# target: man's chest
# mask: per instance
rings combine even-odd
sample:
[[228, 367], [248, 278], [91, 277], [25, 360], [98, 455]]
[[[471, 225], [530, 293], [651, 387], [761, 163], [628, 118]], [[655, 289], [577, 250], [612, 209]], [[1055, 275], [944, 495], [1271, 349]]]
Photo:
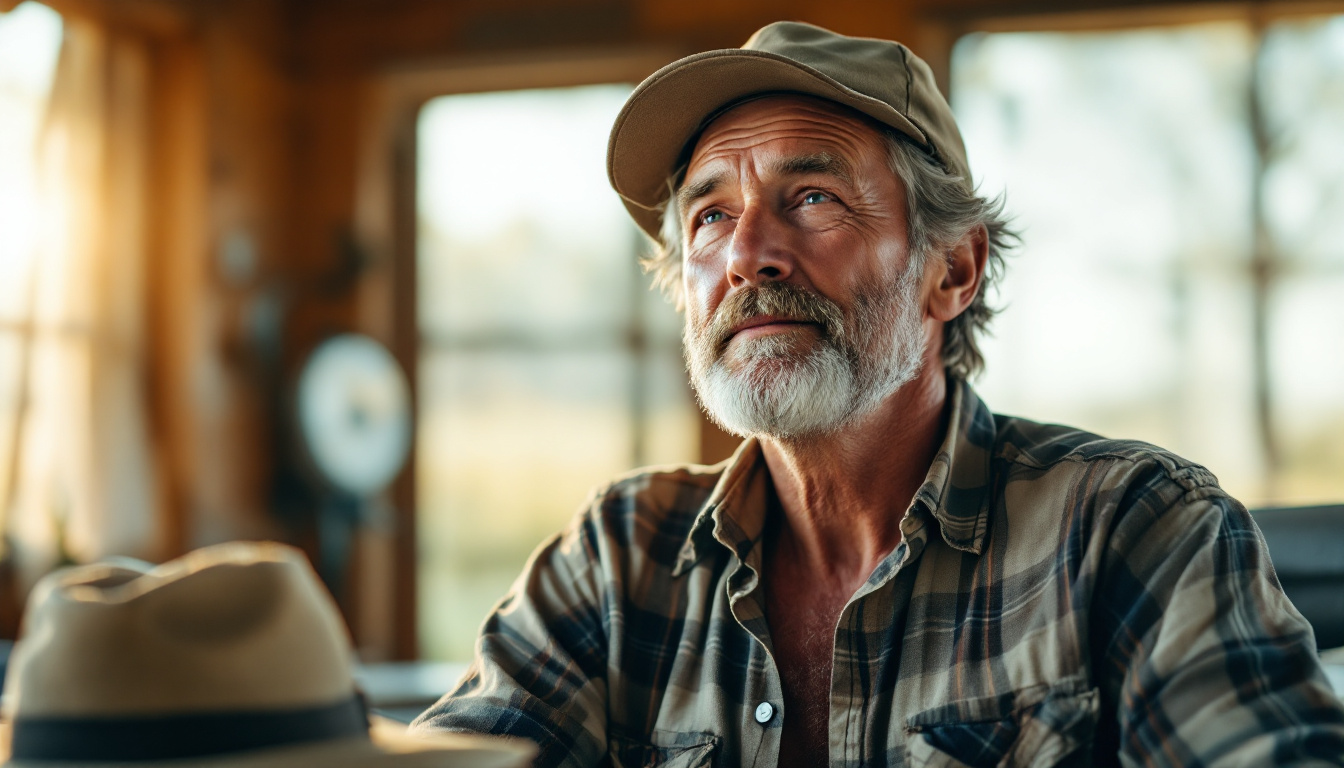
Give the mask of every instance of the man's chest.
[[776, 568], [766, 589], [770, 645], [783, 690], [783, 716], [787, 721], [781, 735], [780, 767], [826, 766], [828, 759], [831, 688], [836, 623], [853, 589], [828, 589], [816, 580], [794, 578], [792, 574], [780, 574]]
[[[618, 656], [627, 673], [635, 666], [651, 686], [631, 685], [613, 672], [612, 720], [623, 733], [637, 733], [653, 742], [711, 744], [700, 765], [792, 765], [871, 766], [920, 765], [949, 753], [970, 766], [1007, 753], [1026, 731], [1042, 731], [1041, 722], [1073, 723], [1063, 731], [1051, 725], [1032, 738], [1066, 746], [1074, 754], [1089, 740], [1098, 713], [1078, 617], [1047, 574], [1031, 574], [1038, 584], [1021, 594], [989, 589], [985, 561], [939, 546], [933, 546], [914, 564], [836, 610], [804, 601], [770, 600], [765, 589], [742, 573], [740, 562], [718, 574], [716, 582], [683, 591], [686, 619], [677, 625], [681, 637], [665, 636], [660, 650], [652, 653], [647, 632], [612, 640], [623, 646]], [[655, 759], [652, 765], [681, 765]]]

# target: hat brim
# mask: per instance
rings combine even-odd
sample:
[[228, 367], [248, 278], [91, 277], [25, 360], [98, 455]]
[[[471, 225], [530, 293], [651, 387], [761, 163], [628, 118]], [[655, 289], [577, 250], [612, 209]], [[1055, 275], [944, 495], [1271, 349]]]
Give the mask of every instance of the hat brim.
[[919, 146], [930, 147], [928, 137], [906, 117], [886, 103], [853, 90], [813, 68], [772, 52], [744, 49], [722, 49], [693, 55], [663, 67], [636, 88], [615, 120], [609, 141], [607, 161], [609, 180], [640, 229], [656, 239], [660, 228], [660, 207], [669, 192], [667, 181], [687, 144], [703, 126], [704, 120], [724, 106], [758, 93], [785, 92], [815, 96], [848, 106], [912, 138]]
[[[129, 768], [133, 766], [151, 768], [291, 768], [302, 764], [335, 768], [519, 768], [529, 764], [536, 752], [536, 745], [524, 740], [451, 733], [410, 735], [402, 724], [375, 716], [371, 720], [370, 739], [344, 739], [233, 753], [213, 757], [141, 762], [105, 762], [91, 763], [36, 761], [6, 761], [2, 765], [13, 768]], [[9, 722], [0, 723], [0, 760], [9, 756]]]

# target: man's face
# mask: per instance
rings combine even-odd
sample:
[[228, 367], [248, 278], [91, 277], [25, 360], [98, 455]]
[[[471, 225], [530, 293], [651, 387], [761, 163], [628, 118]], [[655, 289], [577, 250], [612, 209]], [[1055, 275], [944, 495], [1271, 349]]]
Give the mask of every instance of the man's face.
[[693, 385], [710, 414], [731, 432], [797, 439], [832, 432], [868, 413], [918, 373], [925, 343], [921, 260], [908, 253], [905, 191], [889, 166], [886, 145], [880, 133], [859, 116], [826, 101], [782, 95], [749, 102], [726, 113], [708, 127], [696, 145], [677, 199], [685, 242], [686, 352]]

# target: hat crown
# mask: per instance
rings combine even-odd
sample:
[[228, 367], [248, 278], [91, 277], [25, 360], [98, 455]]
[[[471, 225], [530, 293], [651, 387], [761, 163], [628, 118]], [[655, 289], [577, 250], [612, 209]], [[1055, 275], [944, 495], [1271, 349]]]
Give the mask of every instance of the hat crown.
[[137, 576], [95, 564], [50, 574], [36, 586], [4, 688], [9, 717], [117, 717], [171, 713], [281, 710], [327, 704], [350, 698], [354, 691], [349, 641], [334, 605], [301, 553], [287, 546], [267, 543], [212, 546]]
[[679, 59], [654, 73], [634, 90], [613, 126], [608, 149], [608, 176], [637, 224], [655, 239], [660, 231], [660, 205], [668, 197], [668, 179], [705, 123], [734, 104], [760, 94], [793, 93], [815, 96], [849, 107], [904, 135], [969, 188], [970, 175], [962, 139], [949, 104], [940, 91], [929, 66], [897, 41], [845, 36], [802, 22], [776, 22], [757, 31], [741, 48], [709, 51]]
[[847, 85], [858, 75], [867, 75], [859, 79], [871, 82], [872, 89], [855, 89], [897, 106], [907, 101], [910, 75], [907, 65], [908, 50], [898, 42], [868, 38], [843, 36], [817, 26], [799, 22], [776, 22], [760, 29], [749, 38], [741, 49], [764, 51], [780, 55], [813, 68]]
[[901, 43], [873, 38], [844, 36], [810, 24], [786, 21], [773, 23], [755, 32], [741, 48], [775, 53], [812, 68], [858, 94], [875, 99], [894, 108], [915, 123], [925, 135], [923, 143], [956, 172], [963, 175], [966, 164], [964, 144], [950, 107], [937, 85], [930, 66]]

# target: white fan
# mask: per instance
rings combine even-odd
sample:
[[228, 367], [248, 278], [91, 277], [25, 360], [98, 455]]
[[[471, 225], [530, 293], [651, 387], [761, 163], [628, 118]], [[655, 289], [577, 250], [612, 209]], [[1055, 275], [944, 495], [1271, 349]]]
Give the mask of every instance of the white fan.
[[308, 357], [299, 376], [297, 391], [297, 414], [300, 437], [315, 469], [330, 486], [364, 500], [381, 493], [400, 472], [408, 457], [413, 429], [409, 386], [401, 367], [387, 349], [371, 338], [360, 334], [340, 334], [324, 340]]

